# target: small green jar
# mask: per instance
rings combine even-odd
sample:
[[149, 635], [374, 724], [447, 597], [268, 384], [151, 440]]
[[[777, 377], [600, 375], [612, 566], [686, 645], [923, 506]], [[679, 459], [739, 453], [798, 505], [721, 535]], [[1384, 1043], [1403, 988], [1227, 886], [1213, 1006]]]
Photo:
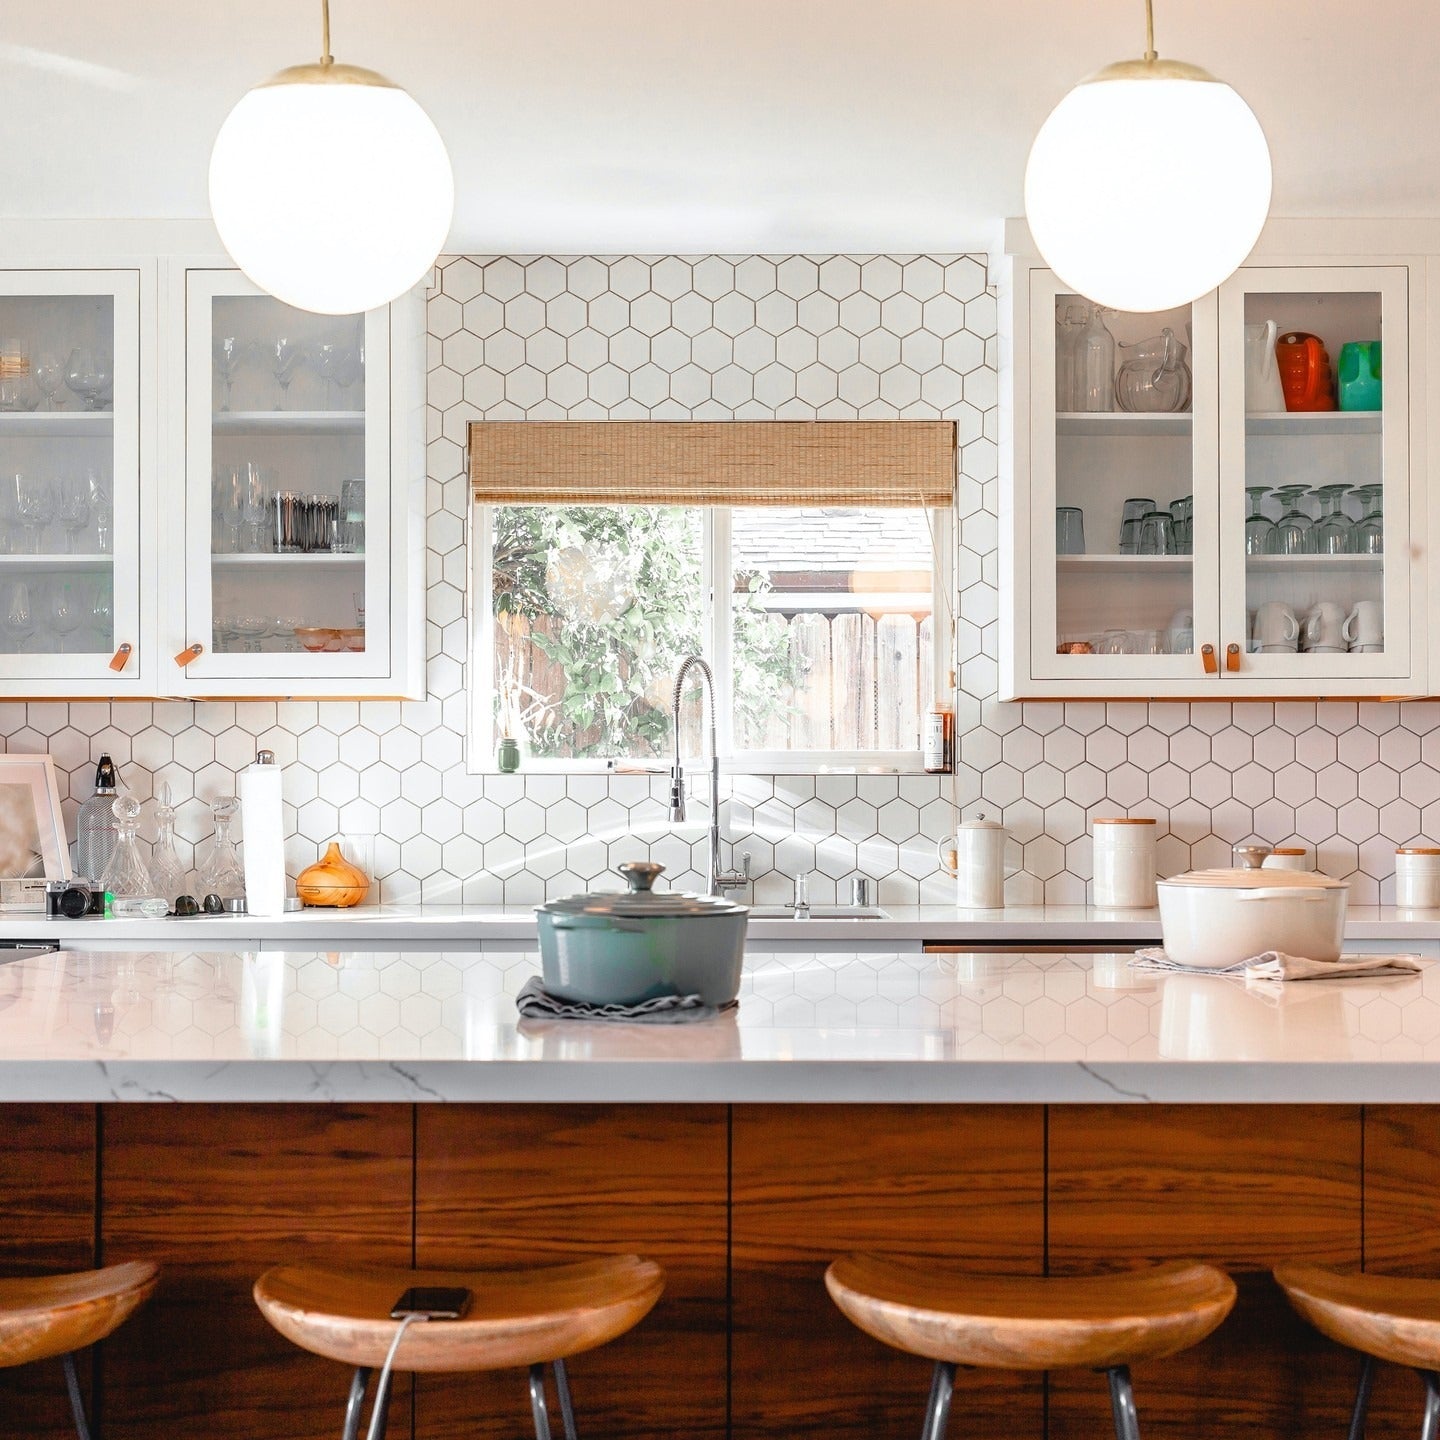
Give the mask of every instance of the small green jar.
[[518, 742], [515, 738], [505, 737], [500, 740], [497, 752], [497, 766], [499, 771], [506, 774], [515, 773], [520, 769], [521, 755]]

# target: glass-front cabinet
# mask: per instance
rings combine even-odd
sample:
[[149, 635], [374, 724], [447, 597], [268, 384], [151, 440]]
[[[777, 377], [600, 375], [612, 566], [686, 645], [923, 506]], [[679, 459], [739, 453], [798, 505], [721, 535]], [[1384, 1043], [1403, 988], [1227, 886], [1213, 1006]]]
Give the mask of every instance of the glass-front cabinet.
[[254, 289], [233, 270], [190, 270], [186, 277], [184, 558], [185, 596], [182, 626], [168, 630], [187, 690], [227, 688], [233, 693], [288, 693], [324, 683], [362, 682], [390, 675], [392, 518], [390, 475], [389, 311], [338, 317], [301, 311]]
[[1047, 268], [1017, 264], [1013, 341], [1013, 503], [1007, 552], [1010, 603], [1001, 690], [1009, 698], [1050, 696], [1223, 697], [1266, 694], [1416, 694], [1424, 690], [1425, 670], [1414, 619], [1421, 574], [1411, 541], [1415, 530], [1410, 413], [1411, 268], [1406, 265], [1251, 266], [1190, 306], [1155, 314], [1120, 314], [1068, 293]]
[[140, 272], [132, 270], [28, 270], [0, 272], [0, 679], [7, 693], [145, 694], [156, 672], [155, 657], [142, 642], [142, 572], [152, 559], [142, 540], [140, 471], [142, 341]]

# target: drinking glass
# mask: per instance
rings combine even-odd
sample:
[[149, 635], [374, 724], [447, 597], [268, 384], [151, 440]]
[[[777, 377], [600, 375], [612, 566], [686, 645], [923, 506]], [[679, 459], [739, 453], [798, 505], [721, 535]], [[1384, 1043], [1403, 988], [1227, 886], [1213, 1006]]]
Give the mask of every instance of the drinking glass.
[[1132, 654], [1130, 633], [1124, 629], [1114, 628], [1106, 630], [1100, 638], [1096, 648], [1097, 653], [1106, 655]]
[[359, 383], [359, 393], [351, 408], [358, 410], [364, 409], [364, 385], [365, 363], [364, 320], [362, 316], [356, 318], [354, 341], [346, 349], [334, 381], [340, 389], [348, 391]]
[[97, 648], [103, 651], [110, 649], [113, 643], [113, 623], [112, 580], [107, 577], [95, 581], [89, 613], [90, 624], [97, 637]]
[[65, 365], [65, 382], [68, 388], [80, 398], [86, 410], [96, 410], [99, 406], [100, 396], [108, 381], [108, 376], [100, 359], [94, 351], [86, 347], [76, 347], [70, 352]]
[[334, 390], [340, 375], [347, 372], [351, 357], [347, 346], [339, 340], [326, 340], [313, 343], [306, 350], [305, 360], [322, 380], [325, 387], [325, 410], [334, 409]]
[[247, 553], [263, 553], [270, 549], [265, 527], [267, 518], [267, 496], [263, 475], [259, 468], [251, 463], [241, 468], [240, 476], [244, 533], [244, 548]]
[[15, 505], [14, 513], [24, 531], [25, 554], [40, 554], [40, 536], [52, 518], [54, 507], [54, 490], [49, 484], [17, 472], [12, 480]]
[[1162, 655], [1167, 653], [1166, 645], [1161, 631], [1157, 629], [1141, 629], [1127, 631], [1128, 653], [1140, 655]]
[[276, 411], [285, 409], [289, 387], [293, 380], [295, 371], [302, 359], [303, 351], [299, 343], [285, 337], [281, 337], [265, 343], [264, 354], [277, 384], [277, 398], [275, 407]]
[[0, 411], [21, 411], [30, 408], [25, 399], [26, 382], [30, 372], [30, 361], [26, 343], [15, 337], [0, 338]]
[[1353, 527], [1352, 546], [1354, 553], [1370, 555], [1384, 554], [1383, 486], [1377, 485], [1356, 487], [1351, 493], [1360, 505], [1362, 512], [1361, 518]]
[[1145, 497], [1131, 497], [1124, 500], [1122, 507], [1122, 525], [1125, 521], [1139, 519], [1157, 508], [1157, 503], [1153, 498]]
[[1271, 492], [1281, 502], [1283, 514], [1267, 538], [1267, 553], [1277, 555], [1298, 555], [1312, 552], [1309, 534], [1313, 522], [1310, 517], [1298, 508], [1299, 499], [1307, 492], [1305, 487], [1284, 487]]
[[363, 553], [365, 548], [365, 480], [361, 478], [342, 480], [339, 501], [339, 549], [346, 553]]
[[1177, 553], [1183, 555], [1193, 554], [1193, 497], [1188, 495], [1174, 499], [1169, 508], [1175, 519]]
[[57, 581], [52, 586], [46, 617], [48, 625], [57, 637], [57, 651], [65, 654], [67, 638], [80, 626], [83, 616], [83, 608], [73, 589], [71, 581]]
[[1350, 486], [1342, 484], [1332, 484], [1321, 487], [1313, 493], [1319, 502], [1320, 518], [1310, 529], [1309, 542], [1313, 553], [1335, 555], [1351, 553], [1354, 533], [1352, 523], [1345, 517], [1342, 507], [1343, 496], [1348, 493]]
[[112, 547], [113, 505], [109, 483], [96, 471], [92, 469], [86, 471], [86, 483], [97, 529], [97, 552], [109, 553]]
[[1083, 525], [1083, 511], [1077, 507], [1062, 506], [1056, 508], [1056, 555], [1085, 555], [1085, 545]]
[[215, 369], [224, 386], [223, 402], [220, 407], [221, 412], [230, 412], [233, 381], [245, 358], [245, 348], [236, 336], [225, 336], [215, 339], [213, 346], [213, 356]]
[[53, 352], [44, 352], [35, 360], [33, 373], [37, 388], [43, 397], [43, 409], [51, 412], [61, 409], [63, 404], [58, 395], [64, 385], [65, 365]]
[[1246, 493], [1249, 510], [1245, 526], [1245, 554], [1250, 555], [1262, 555], [1270, 552], [1269, 546], [1276, 524], [1262, 513], [1263, 498], [1269, 493], [1266, 487], [1246, 487]]
[[56, 514], [66, 534], [65, 553], [76, 554], [78, 537], [88, 525], [90, 519], [91, 499], [88, 481], [80, 476], [61, 477], [56, 483]]
[[4, 613], [0, 617], [0, 628], [10, 642], [13, 651], [21, 651], [34, 632], [35, 624], [28, 585], [21, 580], [12, 583], [7, 595]]
[[1169, 510], [1152, 510], [1140, 519], [1138, 541], [1138, 553], [1142, 555], [1173, 555], [1177, 553], [1175, 536], [1174, 519]]

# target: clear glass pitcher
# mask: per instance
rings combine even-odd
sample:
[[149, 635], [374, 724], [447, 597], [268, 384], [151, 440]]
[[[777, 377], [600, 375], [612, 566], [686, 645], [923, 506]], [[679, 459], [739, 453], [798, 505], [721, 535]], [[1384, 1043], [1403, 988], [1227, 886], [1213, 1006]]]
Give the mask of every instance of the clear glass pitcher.
[[1116, 400], [1120, 409], [1129, 412], [1172, 413], [1188, 409], [1191, 392], [1191, 373], [1185, 358], [1188, 349], [1171, 328], [1165, 327], [1160, 335], [1131, 343], [1120, 343], [1121, 362], [1116, 381]]

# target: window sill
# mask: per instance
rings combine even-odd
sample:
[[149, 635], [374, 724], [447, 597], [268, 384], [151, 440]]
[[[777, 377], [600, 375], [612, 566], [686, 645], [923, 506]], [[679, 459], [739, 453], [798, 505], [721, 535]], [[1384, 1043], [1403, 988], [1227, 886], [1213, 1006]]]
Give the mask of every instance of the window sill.
[[[908, 752], [839, 752], [823, 755], [813, 753], [767, 752], [720, 758], [723, 775], [849, 775], [872, 774], [926, 775], [920, 751]], [[516, 772], [501, 772], [492, 761], [468, 767], [468, 773], [489, 776], [511, 773], [518, 774], [628, 776], [665, 776], [669, 774], [670, 761], [614, 762], [603, 760], [526, 760]], [[693, 774], [697, 766], [709, 763], [706, 756], [687, 754], [682, 758], [687, 774]]]

